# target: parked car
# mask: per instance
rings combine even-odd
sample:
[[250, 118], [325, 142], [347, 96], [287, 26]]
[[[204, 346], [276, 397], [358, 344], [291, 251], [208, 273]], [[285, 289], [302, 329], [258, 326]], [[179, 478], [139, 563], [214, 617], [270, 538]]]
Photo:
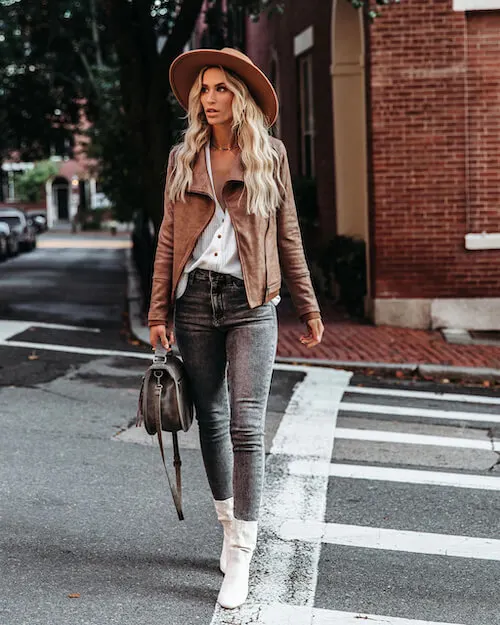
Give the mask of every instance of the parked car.
[[10, 228], [18, 234], [19, 246], [20, 250], [27, 251], [33, 250], [36, 246], [36, 231], [30, 219], [28, 219], [24, 211], [6, 206], [0, 206], [0, 220], [8, 224]]
[[37, 234], [45, 232], [48, 228], [47, 219], [45, 214], [41, 212], [29, 212], [27, 215], [28, 218], [32, 220], [33, 225], [37, 233]]
[[19, 252], [19, 242], [17, 233], [13, 230], [10, 227], [6, 222], [0, 221], [0, 237], [5, 240], [6, 244], [6, 257], [16, 256]]
[[4, 260], [9, 256], [8, 241], [9, 231], [7, 225], [1, 222], [0, 223], [0, 261]]

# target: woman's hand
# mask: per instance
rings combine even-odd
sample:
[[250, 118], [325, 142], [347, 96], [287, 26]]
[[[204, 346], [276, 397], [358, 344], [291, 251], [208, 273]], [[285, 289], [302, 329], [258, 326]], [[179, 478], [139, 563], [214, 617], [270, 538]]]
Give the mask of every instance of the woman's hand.
[[159, 339], [166, 350], [168, 350], [172, 347], [171, 346], [175, 341], [173, 332], [170, 332], [167, 339], [167, 330], [165, 325], [155, 325], [150, 328], [150, 342], [153, 349], [155, 349]]
[[300, 342], [308, 348], [311, 348], [317, 345], [321, 342], [324, 331], [324, 326], [320, 317], [315, 319], [309, 319], [306, 323], [308, 330], [308, 334], [300, 337]]

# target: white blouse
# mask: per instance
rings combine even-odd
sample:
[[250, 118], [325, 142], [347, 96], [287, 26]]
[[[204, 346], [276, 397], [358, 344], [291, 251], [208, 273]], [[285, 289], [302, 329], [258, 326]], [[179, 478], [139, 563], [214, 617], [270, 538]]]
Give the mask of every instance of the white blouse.
[[214, 271], [243, 279], [242, 270], [237, 247], [236, 237], [229, 214], [223, 210], [216, 196], [211, 165], [210, 147], [208, 142], [205, 149], [207, 168], [216, 205], [214, 216], [199, 237], [192, 254], [186, 265], [176, 291], [176, 297], [180, 298], [186, 289], [189, 273], [197, 268]]
[[[223, 210], [216, 196], [211, 163], [210, 146], [207, 142], [205, 149], [207, 167], [216, 206], [213, 217], [198, 239], [192, 254], [185, 267], [176, 290], [176, 299], [180, 298], [184, 294], [188, 281], [188, 274], [195, 269], [199, 268], [233, 276], [243, 280], [242, 268], [239, 257], [235, 232], [228, 212]], [[272, 301], [276, 306], [281, 299], [278, 295]]]

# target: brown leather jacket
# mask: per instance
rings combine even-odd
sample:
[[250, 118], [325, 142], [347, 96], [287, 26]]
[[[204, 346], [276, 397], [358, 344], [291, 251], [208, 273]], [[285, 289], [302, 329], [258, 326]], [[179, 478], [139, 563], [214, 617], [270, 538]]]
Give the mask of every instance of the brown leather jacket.
[[[246, 214], [246, 191], [239, 202], [243, 180], [242, 160], [237, 157], [230, 176], [223, 189], [223, 199], [234, 227], [249, 307], [254, 308], [269, 301], [279, 293], [281, 282], [281, 268], [297, 312], [303, 321], [320, 317], [319, 307], [313, 289], [304, 254], [294, 199], [286, 150], [281, 140], [270, 138], [281, 157], [281, 175], [286, 191], [281, 205], [275, 214], [269, 218]], [[164, 324], [170, 319], [175, 299], [175, 293], [180, 277], [200, 235], [213, 217], [215, 206], [206, 165], [205, 151], [201, 149], [193, 168], [193, 181], [186, 194], [186, 202], [171, 202], [165, 193], [164, 217], [160, 228], [154, 266], [152, 292], [148, 318], [149, 326]], [[167, 171], [167, 185], [173, 167], [174, 151], [171, 151]]]

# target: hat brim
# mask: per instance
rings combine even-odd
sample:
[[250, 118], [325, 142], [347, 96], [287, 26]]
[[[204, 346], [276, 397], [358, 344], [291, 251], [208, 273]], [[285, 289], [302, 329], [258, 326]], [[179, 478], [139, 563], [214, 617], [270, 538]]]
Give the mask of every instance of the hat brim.
[[188, 105], [189, 93], [201, 69], [206, 66], [221, 66], [234, 72], [244, 81], [256, 102], [265, 114], [270, 127], [275, 123], [278, 115], [279, 107], [277, 95], [271, 83], [262, 71], [255, 65], [230, 53], [211, 49], [198, 49], [186, 52], [177, 57], [170, 66], [169, 74], [170, 84], [175, 97], [183, 108], [187, 111]]

